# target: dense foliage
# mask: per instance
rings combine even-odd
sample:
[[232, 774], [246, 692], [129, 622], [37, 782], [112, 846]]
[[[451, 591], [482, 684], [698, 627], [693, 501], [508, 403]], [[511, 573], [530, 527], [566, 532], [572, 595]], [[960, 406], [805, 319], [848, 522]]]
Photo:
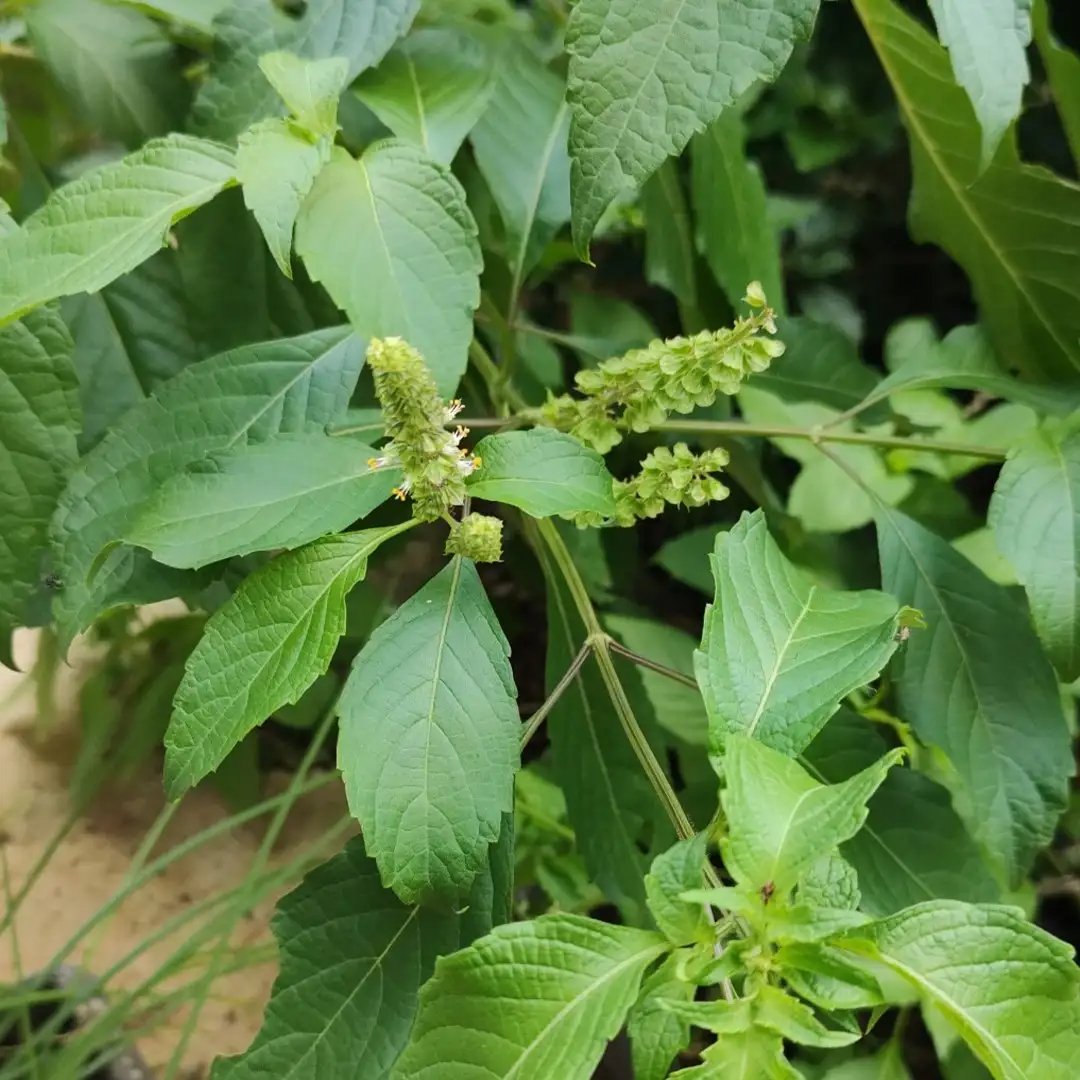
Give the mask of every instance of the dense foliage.
[[106, 671], [85, 692], [87, 745], [118, 769], [164, 746], [164, 787], [172, 799], [205, 780], [242, 806], [281, 733], [292, 747], [336, 723], [336, 763], [360, 834], [281, 901], [275, 924], [281, 968], [261, 1033], [246, 1054], [216, 1063], [215, 1077], [567, 1079], [591, 1077], [612, 1041], [628, 1032], [635, 1078], [1063, 1078], [1080, 1075], [1080, 976], [1069, 945], [1048, 933], [1046, 898], [1076, 864], [1073, 741], [1080, 662], [1080, 117], [1080, 57], [1068, 48], [1065, 0], [839, 0], [629, 0], [8, 0], [0, 31], [7, 198], [0, 248], [0, 659], [11, 665], [13, 630], [34, 625], [63, 652], [81, 632], [117, 645], [135, 607], [179, 597], [189, 614], [167, 620], [121, 705]]

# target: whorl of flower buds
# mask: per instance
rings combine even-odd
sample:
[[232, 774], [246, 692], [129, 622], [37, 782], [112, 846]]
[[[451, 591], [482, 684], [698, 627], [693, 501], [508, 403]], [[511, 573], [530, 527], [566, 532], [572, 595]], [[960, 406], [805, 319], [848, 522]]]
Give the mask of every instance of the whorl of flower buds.
[[400, 467], [404, 478], [394, 493], [400, 499], [412, 497], [415, 517], [420, 520], [434, 520], [447, 514], [450, 508], [462, 505], [466, 497], [465, 478], [479, 468], [481, 461], [459, 445], [469, 430], [460, 426], [453, 431], [445, 429], [462, 410], [462, 403], [456, 400], [445, 404], [421, 355], [401, 338], [371, 339], [367, 352], [367, 361], [374, 375], [375, 390], [382, 408], [386, 433], [390, 438], [378, 457], [368, 463], [373, 468]]
[[671, 412], [686, 413], [713, 403], [719, 393], [734, 395], [748, 375], [763, 371], [784, 352], [784, 344], [768, 336], [776, 333], [773, 311], [767, 305], [759, 283], [750, 284], [745, 299], [753, 313], [738, 320], [733, 328], [654, 342], [577, 374], [576, 385], [586, 398], [551, 397], [539, 412], [544, 423], [573, 435], [602, 454], [621, 442], [623, 429], [643, 433], [663, 423]]
[[502, 541], [503, 521], [495, 517], [471, 512], [459, 522], [455, 522], [446, 541], [445, 552], [449, 555], [461, 555], [472, 559], [477, 562], [499, 562], [502, 557]]

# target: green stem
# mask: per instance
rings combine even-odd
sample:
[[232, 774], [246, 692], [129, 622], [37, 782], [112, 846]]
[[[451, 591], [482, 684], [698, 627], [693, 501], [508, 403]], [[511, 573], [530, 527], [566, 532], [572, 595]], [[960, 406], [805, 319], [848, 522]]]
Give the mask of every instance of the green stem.
[[649, 659], [628, 649], [615, 640], [611, 640], [609, 646], [613, 652], [648, 670], [652, 671], [696, 691], [700, 690], [694, 678], [658, 662]]
[[545, 701], [526, 723], [521, 739], [521, 750], [523, 751], [538, 729], [582, 668], [592, 649], [590, 642], [586, 641], [581, 648], [568, 669]]

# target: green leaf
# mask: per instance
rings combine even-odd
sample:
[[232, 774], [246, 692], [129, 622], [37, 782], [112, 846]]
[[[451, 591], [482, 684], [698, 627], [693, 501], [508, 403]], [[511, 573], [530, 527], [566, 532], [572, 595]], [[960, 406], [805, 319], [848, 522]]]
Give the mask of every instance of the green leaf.
[[194, 29], [209, 37], [214, 33], [213, 21], [229, 4], [231, 0], [120, 0], [120, 2], [158, 16], [172, 22]]
[[26, 604], [39, 587], [48, 542], [48, 526], [66, 479], [77, 460], [75, 437], [79, 426], [78, 382], [72, 362], [73, 343], [64, 322], [55, 308], [45, 308], [29, 313], [24, 319], [0, 329], [0, 520], [4, 521], [0, 542], [0, 662], [12, 666], [10, 643], [12, 630], [24, 624]]
[[464, 914], [406, 906], [381, 886], [375, 862], [365, 856], [361, 838], [355, 838], [341, 854], [310, 872], [301, 885], [280, 902], [272, 924], [281, 954], [281, 970], [273, 988], [262, 1027], [251, 1047], [242, 1055], [214, 1063], [212, 1080], [255, 1080], [267, 1076], [313, 1076], [333, 1080], [347, 1076], [385, 1080], [406, 1043], [415, 1015], [421, 986], [431, 976], [437, 957], [452, 953], [500, 919], [492, 910], [494, 872], [485, 874]]
[[987, 169], [981, 170], [982, 134], [965, 92], [954, 84], [946, 51], [911, 17], [889, 0], [855, 0], [855, 5], [892, 84], [911, 143], [915, 183], [910, 209], [910, 226], [915, 241], [937, 243], [966, 270], [998, 353], [1024, 374], [1045, 381], [1076, 379], [1080, 360], [1080, 190], [1043, 168], [1021, 164], [1010, 132]]
[[984, 167], [989, 163], [1006, 131], [1020, 114], [1023, 91], [1031, 77], [1025, 52], [1032, 35], [1031, 14], [1032, 0], [941, 0], [928, 0], [941, 44], [947, 48], [956, 80], [967, 92], [982, 129], [981, 162]]
[[[869, 817], [860, 832], [843, 846], [843, 857], [857, 870], [861, 909], [875, 916], [883, 916], [931, 899], [953, 899], [976, 903], [999, 900], [1000, 890], [953, 806], [947, 790], [912, 769], [892, 770], [869, 802]], [[843, 707], [809, 746], [800, 760], [817, 780], [829, 783], [844, 781], [885, 754], [887, 744], [873, 724]]]
[[776, 967], [791, 989], [811, 1003], [827, 1010], [870, 1008], [883, 1004], [882, 990], [874, 976], [843, 952], [829, 946], [816, 943], [790, 943], [782, 946], [775, 954]]
[[243, 187], [244, 201], [258, 222], [275, 261], [287, 277], [292, 278], [291, 255], [294, 228], [302, 203], [309, 193], [321, 169], [330, 158], [331, 146], [329, 138], [313, 142], [296, 134], [286, 120], [270, 119], [256, 124], [240, 136], [237, 154], [237, 175]]
[[150, 560], [123, 547], [109, 554], [91, 584], [87, 581], [101, 549], [122, 537], [163, 482], [210, 453], [292, 432], [319, 430], [345, 410], [364, 360], [363, 344], [345, 329], [334, 328], [291, 339], [243, 347], [191, 366], [163, 385], [150, 398], [127, 412], [101, 443], [83, 458], [61, 497], [51, 529], [59, 573], [66, 585], [55, 603], [57, 617], [66, 635], [73, 635], [114, 603], [116, 594], [130, 595], [128, 587]]
[[746, 156], [744, 123], [735, 110], [728, 110], [692, 141], [692, 185], [698, 244], [730, 304], [738, 311], [750, 281], [759, 281], [771, 306], [780, 313], [784, 310], [784, 293], [776, 234], [768, 218], [765, 186], [759, 169]]
[[1043, 427], [1023, 441], [1001, 470], [990, 505], [989, 523], [1001, 554], [1010, 562], [1025, 587], [1037, 631], [1063, 682], [1071, 682], [1080, 676], [1080, 482], [1080, 431], [1057, 432]]
[[769, 1030], [754, 1026], [742, 1032], [722, 1035], [702, 1053], [702, 1065], [672, 1073], [672, 1080], [803, 1080], [803, 1076], [786, 1060], [781, 1036]]
[[827, 1048], [843, 1047], [859, 1040], [860, 1034], [827, 1028], [816, 1017], [811, 1009], [775, 986], [764, 984], [757, 990], [755, 1005], [755, 1021], [758, 1025], [772, 1029], [788, 1040], [800, 1045]]
[[902, 1041], [894, 1039], [880, 1052], [872, 1056], [853, 1059], [830, 1069], [822, 1075], [821, 1080], [913, 1080], [903, 1060]]
[[[658, 621], [628, 616], [611, 615], [604, 618], [605, 626], [627, 649], [694, 679], [695, 640], [683, 631]], [[660, 726], [690, 745], [703, 746], [708, 745], [708, 719], [700, 691], [680, 684], [663, 674], [642, 667], [639, 674]]]
[[176, 134], [151, 141], [126, 158], [91, 171], [59, 189], [40, 210], [27, 219], [22, 228], [0, 238], [0, 323], [7, 322], [45, 301], [77, 293], [97, 291], [159, 251], [171, 225], [212, 198], [233, 181], [233, 154], [224, 147], [185, 135]]
[[430, 158], [449, 166], [467, 135], [483, 114], [494, 91], [498, 74], [498, 59], [479, 37], [451, 27], [433, 27], [415, 31], [393, 48], [376, 68], [365, 73], [356, 83], [355, 93], [396, 136], [423, 149]]
[[178, 568], [196, 568], [234, 556], [282, 548], [294, 549], [357, 522], [388, 499], [400, 478], [400, 469], [373, 470], [370, 463], [377, 451], [359, 442], [316, 432], [302, 432], [274, 437], [264, 443], [239, 445], [193, 462], [185, 471], [172, 475], [144, 505], [124, 536], [124, 542], [148, 549], [156, 561]]
[[897, 676], [900, 711], [923, 741], [941, 748], [956, 777], [956, 806], [974, 836], [989, 851], [1010, 882], [1017, 884], [1038, 851], [1049, 841], [1066, 799], [1068, 780], [1074, 772], [1068, 733], [1053, 672], [1027, 620], [1003, 588], [992, 583], [951, 546], [899, 512], [888, 511], [877, 518], [883, 587], [922, 613], [928, 627], [913, 634], [901, 653]]
[[513, 777], [518, 764], [520, 727], [508, 646], [472, 562], [457, 557], [377, 629], [357, 657], [339, 703], [341, 722], [338, 757], [352, 813], [362, 824], [368, 851], [378, 862], [384, 883], [408, 902], [441, 894], [464, 895], [484, 862], [488, 847], [498, 838], [502, 815], [513, 806]]
[[347, 60], [347, 83], [362, 71], [378, 63], [411, 24], [419, 8], [421, 0], [309, 0], [298, 17], [287, 16], [277, 4], [262, 0], [234, 0], [215, 21], [215, 50], [209, 73], [197, 96], [193, 115], [194, 127], [200, 134], [223, 139], [232, 139], [253, 123], [282, 112], [278, 96], [259, 70], [259, 59], [268, 53], [287, 51], [309, 61], [340, 57]]
[[630, 1011], [627, 1023], [635, 1080], [667, 1080], [674, 1058], [690, 1043], [690, 1024], [665, 1004], [669, 1002], [687, 1003], [693, 1000], [696, 989], [693, 983], [679, 977], [679, 970], [686, 956], [674, 952], [645, 980], [638, 1000]]
[[714, 0], [688, 0], [673, 6], [665, 0], [579, 0], [572, 10], [566, 33], [566, 48], [570, 55], [568, 98], [571, 108], [570, 150], [573, 161], [574, 244], [580, 256], [587, 257], [589, 241], [602, 214], [615, 197], [642, 184], [670, 156], [679, 155], [693, 134], [700, 131], [758, 80], [774, 80], [786, 62], [796, 41], [809, 38], [817, 12], [818, 0], [734, 0], [719, 6]]
[[1027, 922], [1017, 909], [998, 906], [977, 906], [935, 900], [852, 932], [836, 945], [870, 955], [904, 978], [945, 1013], [978, 1057], [998, 1080], [1069, 1080], [1080, 1070], [1080, 980], [1071, 948]]
[[692, 588], [711, 596], [715, 589], [711, 568], [711, 556], [716, 543], [717, 534], [724, 530], [722, 526], [710, 525], [689, 530], [666, 542], [655, 556], [653, 560], [675, 579]]
[[894, 751], [843, 783], [827, 786], [817, 783], [798, 763], [781, 753], [743, 735], [731, 735], [724, 756], [725, 788], [720, 799], [728, 818], [729, 836], [724, 845], [724, 866], [741, 885], [758, 890], [771, 883], [777, 893], [783, 896], [818, 859], [857, 833], [867, 816], [866, 804], [903, 752]]
[[459, 183], [446, 168], [431, 161], [418, 148], [392, 141], [371, 146], [358, 161], [339, 148], [319, 175], [297, 221], [296, 248], [313, 280], [322, 283], [362, 337], [402, 336], [421, 352], [433, 372], [443, 396], [451, 397], [467, 365], [467, 351], [473, 335], [472, 315], [479, 302], [479, 275], [482, 262], [476, 238], [476, 228]]
[[314, 138], [328, 137], [332, 139], [338, 129], [337, 114], [339, 98], [348, 82], [348, 61], [340, 55], [329, 59], [305, 61], [291, 52], [280, 51], [260, 56], [259, 67], [304, 131]]
[[706, 325], [698, 306], [697, 263], [693, 222], [677, 165], [669, 159], [644, 184], [641, 195], [641, 204], [645, 219], [645, 273], [647, 281], [670, 291], [680, 303], [684, 332], [696, 332]]
[[572, 437], [549, 429], [537, 428], [526, 431], [514, 431], [487, 436], [475, 447], [475, 455], [482, 460], [481, 468], [469, 479], [468, 487], [472, 497], [513, 504], [535, 518], [586, 511], [613, 517], [615, 510], [611, 476], [601, 455], [589, 449]]
[[523, 1080], [587, 1080], [592, 1074], [608, 1041], [616, 1035], [637, 995], [643, 972], [667, 947], [659, 935], [569, 915], [551, 915], [498, 928], [465, 950], [439, 960], [434, 977], [422, 989], [420, 1009], [410, 1043], [394, 1069], [393, 1080], [414, 1080], [435, 1074], [452, 1075], [458, 1080], [492, 1080], [495, 1076]]
[[685, 945], [713, 941], [715, 933], [703, 907], [679, 899], [682, 893], [701, 887], [708, 843], [708, 834], [703, 832], [688, 840], [680, 841], [653, 861], [649, 874], [645, 878], [645, 887], [649, 909], [660, 929], [674, 945]]
[[162, 27], [138, 11], [97, 0], [40, 0], [25, 10], [27, 30], [36, 55], [56, 77], [76, 110], [103, 133], [132, 147], [180, 126], [189, 95], [175, 48]]
[[245, 735], [282, 707], [295, 702], [327, 669], [346, 626], [345, 596], [366, 574], [368, 558], [380, 544], [402, 530], [402, 525], [327, 537], [295, 552], [281, 554], [245, 579], [230, 599], [209, 618], [203, 636], [187, 661], [166, 738], [165, 788], [169, 797], [174, 799], [214, 770]]
[[1052, 93], [1071, 149], [1074, 162], [1080, 163], [1080, 55], [1057, 42], [1050, 27], [1046, 0], [1035, 0], [1033, 7], [1034, 33], [1040, 56], [1045, 67]]
[[853, 866], [837, 852], [833, 851], [819, 858], [802, 877], [799, 886], [799, 902], [812, 908], [858, 909], [861, 898], [857, 873]]
[[719, 747], [735, 732], [747, 735], [788, 754], [796, 754], [809, 744], [846, 695], [875, 678], [895, 651], [899, 610], [894, 598], [875, 591], [844, 592], [821, 589], [785, 558], [770, 534], [762, 511], [744, 515], [729, 532], [718, 534], [712, 564], [716, 587], [715, 602], [707, 608], [701, 648], [695, 655], [696, 672], [710, 718], [710, 738]]

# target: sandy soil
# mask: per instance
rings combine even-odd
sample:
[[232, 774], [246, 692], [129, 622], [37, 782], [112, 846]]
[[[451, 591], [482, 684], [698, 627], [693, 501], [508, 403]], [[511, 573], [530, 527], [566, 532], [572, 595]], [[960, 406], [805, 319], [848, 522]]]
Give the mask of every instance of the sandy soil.
[[[66, 837], [17, 914], [13, 932], [0, 936], [0, 983], [47, 965], [80, 926], [114, 895], [123, 882], [133, 856], [164, 804], [158, 774], [151, 770], [121, 790], [109, 791]], [[0, 874], [5, 868], [12, 894], [20, 888], [34, 864], [68, 816], [67, 775], [77, 744], [77, 730], [70, 720], [61, 722], [43, 742], [35, 734], [34, 696], [24, 677], [0, 667]], [[68, 960], [103, 972], [183, 909], [241, 881], [259, 843], [259, 829], [253, 825], [219, 838], [175, 864], [129, 899], [99, 935], [94, 936]], [[203, 1010], [184, 1062], [187, 1076], [202, 1076], [213, 1057], [241, 1052], [256, 1034], [277, 965], [267, 962], [221, 980]], [[296, 807], [278, 845], [278, 857], [285, 857], [341, 819], [346, 809], [339, 784], [329, 784]], [[160, 853], [227, 816], [227, 810], [212, 792], [197, 790], [186, 797], [155, 851]], [[138, 1043], [146, 1062], [159, 1069], [173, 1054], [187, 1014], [180, 1012]], [[141, 956], [117, 977], [114, 987], [131, 988], [153, 973], [174, 947], [165, 942]], [[60, 716], [68, 715], [87, 652], [76, 647], [56, 689]], [[267, 901], [240, 926], [234, 943], [251, 944], [270, 939], [268, 921], [272, 905]], [[27, 633], [16, 639], [17, 660], [25, 671], [33, 655], [34, 636]], [[268, 787], [280, 789], [285, 778], [268, 778]]]

